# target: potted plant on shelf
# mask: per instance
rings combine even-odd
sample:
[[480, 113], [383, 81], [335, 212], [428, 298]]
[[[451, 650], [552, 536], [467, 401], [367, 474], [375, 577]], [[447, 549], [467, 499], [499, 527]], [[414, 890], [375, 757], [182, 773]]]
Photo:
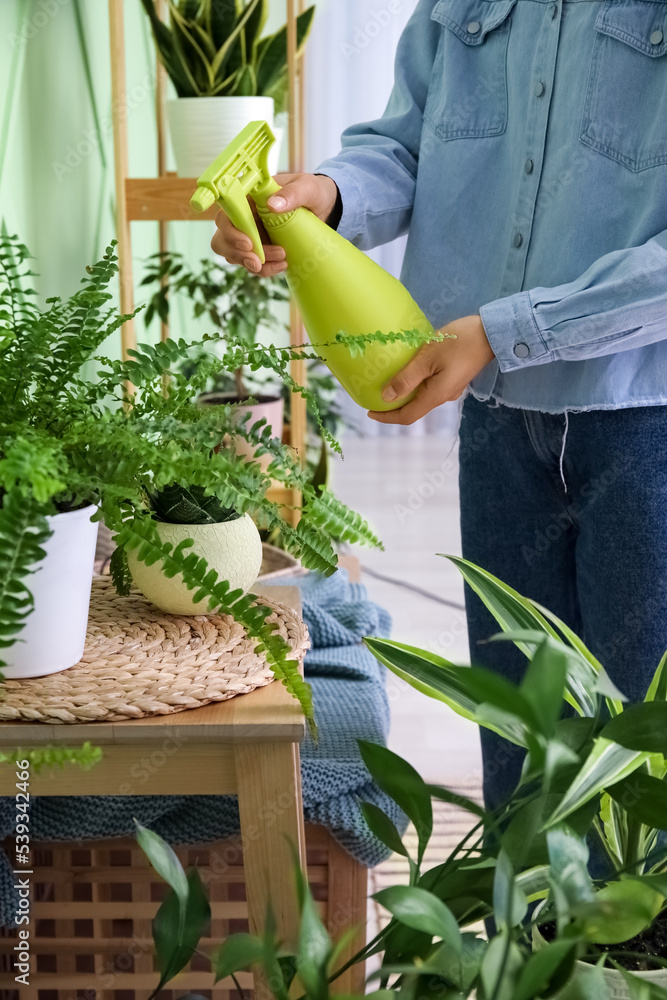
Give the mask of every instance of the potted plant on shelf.
[[[180, 176], [197, 178], [250, 121], [265, 120], [273, 127], [275, 114], [285, 113], [287, 102], [287, 26], [270, 35], [263, 35], [269, 8], [268, 0], [208, 0], [194, 3], [190, 0], [169, 0], [170, 25], [159, 19], [154, 0], [141, 0], [150, 21], [158, 54], [175, 88], [177, 98], [168, 102], [167, 109], [172, 144]], [[312, 6], [297, 17], [297, 47], [300, 52], [307, 39], [316, 9]], [[279, 150], [277, 143], [271, 166], [272, 173], [277, 170]], [[284, 129], [277, 129], [277, 139]]]
[[[151, 256], [142, 285], [155, 290], [147, 303], [145, 322], [148, 327], [156, 314], [164, 322], [168, 322], [171, 302], [174, 297], [187, 300], [194, 320], [205, 316], [223, 342], [243, 348], [249, 357], [257, 345], [260, 331], [277, 336], [284, 335], [286, 326], [271, 307], [286, 303], [289, 297], [284, 279], [278, 277], [259, 281], [243, 268], [230, 267], [209, 259], [202, 259], [196, 268], [190, 267], [180, 253], [163, 253]], [[222, 369], [208, 380], [214, 384], [200, 394], [199, 401], [205, 405], [233, 404], [241, 422], [246, 420], [250, 426], [264, 419], [274, 437], [283, 438], [284, 400], [283, 389], [290, 391], [282, 381], [274, 376], [274, 385], [261, 385], [256, 377], [250, 383], [243, 365], [233, 372]], [[232, 441], [239, 453], [252, 457], [253, 451], [242, 436], [233, 436]], [[196, 353], [191, 353], [182, 370], [187, 376], [195, 375], [198, 359]], [[207, 356], [205, 350], [201, 355], [205, 361]], [[263, 463], [266, 469], [268, 462], [266, 458]]]
[[[367, 639], [368, 648], [390, 669], [425, 694], [445, 702], [459, 714], [497, 732], [527, 754], [520, 785], [512, 805], [514, 813], [508, 826], [498, 829], [497, 843], [506, 851], [517, 869], [541, 864], [549, 874], [549, 899], [536, 914], [534, 940], [540, 950], [560, 936], [577, 943], [575, 980], [562, 997], [591, 996], [593, 977], [615, 998], [667, 996], [667, 848], [661, 833], [667, 826], [667, 655], [660, 661], [644, 703], [627, 707], [599, 662], [576, 635], [553, 614], [463, 559], [454, 559], [469, 586], [477, 593], [504, 631], [494, 639], [514, 642], [530, 661], [519, 689], [485, 670], [457, 668], [437, 655], [380, 639]], [[589, 850], [582, 838], [587, 833], [597, 861], [592, 880], [587, 870]], [[561, 719], [563, 687], [574, 717]], [[562, 831], [565, 821], [576, 829], [578, 837]]]

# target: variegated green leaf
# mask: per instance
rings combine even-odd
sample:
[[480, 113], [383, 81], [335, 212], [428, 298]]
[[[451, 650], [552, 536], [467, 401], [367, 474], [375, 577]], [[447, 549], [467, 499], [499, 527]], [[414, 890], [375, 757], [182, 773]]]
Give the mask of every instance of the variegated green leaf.
[[[596, 708], [595, 689], [597, 670], [590, 660], [590, 655], [581, 641], [559, 619], [488, 572], [461, 557], [443, 555], [459, 569], [466, 582], [482, 601], [504, 631], [511, 633], [541, 633], [550, 637], [557, 642], [562, 641], [554, 625], [560, 629], [580, 655], [578, 666], [571, 660], [571, 668], [568, 672], [568, 691], [565, 697], [581, 715], [595, 716]], [[514, 643], [529, 659], [534, 655], [535, 643], [518, 637]]]
[[519, 746], [526, 747], [525, 726], [520, 720], [502, 719], [496, 716], [492, 722], [480, 713], [480, 702], [466, 682], [466, 675], [470, 673], [469, 668], [457, 667], [433, 653], [393, 641], [376, 638], [366, 638], [365, 643], [376, 658], [393, 672], [419, 691], [446, 704], [464, 718], [485, 726]]
[[647, 760], [649, 755], [644, 753], [627, 749], [607, 740], [598, 737], [591, 753], [565, 794], [560, 804], [549, 819], [545, 828], [549, 828], [561, 822], [603, 790], [631, 774]]

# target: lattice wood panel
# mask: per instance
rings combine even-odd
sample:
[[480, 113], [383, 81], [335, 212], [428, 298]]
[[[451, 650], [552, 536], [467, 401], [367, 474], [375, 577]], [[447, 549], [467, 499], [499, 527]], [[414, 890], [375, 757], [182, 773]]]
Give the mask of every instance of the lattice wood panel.
[[[13, 980], [14, 931], [0, 930], [0, 1000], [145, 1000], [159, 980], [154, 967], [151, 921], [167, 888], [151, 869], [133, 839], [81, 843], [33, 845], [33, 887], [31, 936], [32, 970], [30, 987], [8, 988]], [[365, 941], [367, 871], [342, 850], [323, 827], [307, 826], [308, 878], [321, 915], [335, 939], [354, 926], [360, 931], [348, 951], [351, 956]], [[239, 840], [233, 839], [202, 847], [176, 849], [184, 867], [198, 866], [211, 901], [212, 917], [209, 937], [202, 940], [201, 950], [208, 953], [229, 934], [248, 929], [242, 852]], [[210, 965], [205, 957], [197, 955], [176, 982], [176, 988], [162, 991], [159, 1000], [173, 1000], [191, 990], [210, 1000], [231, 1000], [238, 997], [230, 980], [211, 988]], [[337, 993], [363, 992], [363, 968], [356, 967], [337, 981]], [[252, 992], [252, 976], [243, 973], [238, 979], [245, 990]]]

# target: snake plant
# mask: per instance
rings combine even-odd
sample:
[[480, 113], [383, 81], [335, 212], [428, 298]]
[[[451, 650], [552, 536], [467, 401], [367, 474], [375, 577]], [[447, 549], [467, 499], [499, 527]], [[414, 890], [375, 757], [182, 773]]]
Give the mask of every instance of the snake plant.
[[[163, 22], [158, 15], [154, 0], [140, 0], [150, 20], [159, 56], [174, 86], [179, 97], [229, 96], [267, 96], [275, 98], [276, 112], [285, 111], [287, 95], [287, 58], [288, 46], [286, 25], [272, 35], [264, 35], [270, 0], [169, 0], [170, 24]], [[316, 9], [312, 5], [297, 18], [297, 45], [299, 52], [307, 39]]]

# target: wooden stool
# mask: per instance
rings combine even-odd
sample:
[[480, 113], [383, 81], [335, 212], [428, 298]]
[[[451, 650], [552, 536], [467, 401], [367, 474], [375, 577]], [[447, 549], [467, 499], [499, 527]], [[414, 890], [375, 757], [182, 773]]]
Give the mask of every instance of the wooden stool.
[[[103, 748], [103, 761], [90, 770], [49, 768], [30, 777], [30, 795], [238, 795], [241, 829], [240, 842], [233, 880], [214, 883], [224, 898], [212, 902], [225, 904], [214, 918], [213, 936], [218, 943], [233, 920], [246, 920], [251, 933], [261, 933], [270, 902], [281, 939], [290, 944], [296, 941], [298, 918], [291, 845], [305, 871], [306, 853], [298, 744], [305, 736], [305, 722], [299, 706], [280, 683], [275, 683], [246, 695], [173, 715], [118, 722], [64, 725], [0, 722], [0, 749], [57, 744], [76, 746], [88, 741]], [[53, 858], [46, 866], [53, 874], [53, 901], [34, 899], [30, 941], [36, 943], [36, 920], [54, 920], [59, 968], [40, 974], [32, 964], [30, 988], [21, 985], [20, 1000], [40, 1000], [39, 989], [61, 990], [70, 998], [72, 989], [90, 989], [90, 977], [104, 971], [104, 953], [108, 954], [114, 921], [134, 920], [132, 933], [142, 942], [150, 937], [150, 921], [157, 907], [151, 896], [152, 873], [128, 881], [127, 868], [142, 869], [143, 857], [134, 841], [121, 845], [43, 847]], [[328, 839], [327, 844], [327, 899], [335, 914], [328, 916], [340, 933], [365, 920], [365, 871]], [[154, 984], [152, 948], [135, 956], [132, 972], [119, 972], [112, 989], [145, 989]], [[77, 955], [81, 956], [76, 927], [79, 920], [92, 922], [92, 941], [103, 943], [102, 949], [89, 951], [94, 968], [77, 969]], [[300, 611], [300, 591], [293, 587], [269, 587], [265, 594]], [[121, 880], [133, 890], [130, 900], [114, 900], [111, 886], [119, 884], [112, 856], [123, 857]], [[0, 795], [16, 794], [14, 767], [0, 767]], [[226, 886], [243, 882], [245, 899], [226, 899]], [[210, 988], [210, 976], [194, 972], [199, 978], [189, 988]], [[350, 973], [336, 982], [340, 992], [352, 992]], [[255, 992], [266, 996], [266, 984], [256, 975]], [[78, 849], [91, 856], [82, 866], [76, 863]], [[46, 917], [49, 905], [55, 905], [62, 918]], [[349, 950], [352, 955], [364, 941], [362, 934]], [[218, 991], [221, 995], [233, 985], [225, 982]], [[187, 849], [191, 857], [203, 849]], [[91, 896], [77, 900], [78, 891]], [[34, 890], [38, 869], [31, 877]]]

